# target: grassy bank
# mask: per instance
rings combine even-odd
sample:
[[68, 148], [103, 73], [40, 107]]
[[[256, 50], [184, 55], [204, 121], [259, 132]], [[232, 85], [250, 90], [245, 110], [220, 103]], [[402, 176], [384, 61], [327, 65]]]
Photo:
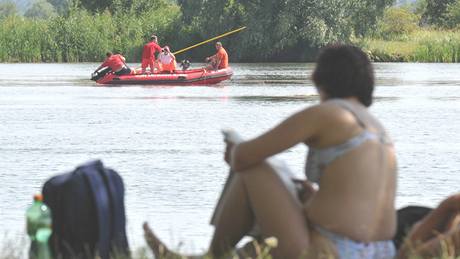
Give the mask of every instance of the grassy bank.
[[375, 38], [359, 38], [352, 41], [363, 48], [369, 55], [372, 60], [378, 62], [460, 62], [460, 31], [456, 31], [421, 29], [406, 35], [389, 39]]

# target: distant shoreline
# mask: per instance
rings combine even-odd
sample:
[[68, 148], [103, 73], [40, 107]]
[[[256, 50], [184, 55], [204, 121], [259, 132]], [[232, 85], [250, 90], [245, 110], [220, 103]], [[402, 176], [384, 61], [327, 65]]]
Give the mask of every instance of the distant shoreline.
[[400, 36], [389, 40], [374, 38], [364, 38], [356, 39], [354, 43], [364, 49], [372, 61], [377, 62], [406, 62], [429, 63], [456, 63], [460, 62], [460, 32], [453, 30], [440, 30], [420, 29], [409, 34]]

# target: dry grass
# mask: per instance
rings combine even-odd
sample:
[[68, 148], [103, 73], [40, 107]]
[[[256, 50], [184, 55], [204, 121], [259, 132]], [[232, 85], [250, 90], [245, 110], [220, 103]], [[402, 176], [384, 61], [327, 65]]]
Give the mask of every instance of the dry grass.
[[[0, 240], [0, 259], [20, 259], [27, 258], [27, 247], [29, 246], [27, 238], [15, 238], [5, 235]], [[271, 239], [265, 244], [261, 245], [255, 242], [251, 243], [252, 249], [252, 255], [249, 256], [239, 257], [234, 253], [226, 257], [230, 259], [246, 258], [257, 259], [272, 259], [270, 252], [272, 248], [277, 246], [277, 241], [275, 245]], [[442, 251], [440, 255], [432, 258], [436, 259], [460, 259], [460, 256], [455, 256], [455, 249], [452, 242], [444, 242], [442, 246]], [[142, 247], [132, 251], [131, 259], [149, 259], [154, 258], [152, 253], [148, 247]], [[427, 258], [418, 255], [412, 252], [413, 253], [407, 257], [410, 259], [416, 259]], [[165, 256], [158, 259], [181, 259], [187, 257], [177, 257]], [[124, 256], [119, 256], [115, 255], [113, 259], [128, 259]], [[202, 259], [213, 259], [211, 256], [203, 256]], [[334, 257], [326, 255], [321, 258], [332, 258]]]

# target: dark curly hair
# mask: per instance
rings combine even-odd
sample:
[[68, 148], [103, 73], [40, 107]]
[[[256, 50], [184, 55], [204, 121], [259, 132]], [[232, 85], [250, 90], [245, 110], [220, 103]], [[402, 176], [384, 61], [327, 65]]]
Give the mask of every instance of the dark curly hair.
[[333, 98], [356, 97], [364, 106], [369, 107], [372, 103], [372, 96], [374, 88], [374, 73], [373, 68], [367, 55], [359, 48], [355, 46], [339, 44], [335, 44], [326, 47], [321, 51], [317, 59], [316, 66], [312, 76], [314, 82], [317, 88], [325, 92], [328, 98]]

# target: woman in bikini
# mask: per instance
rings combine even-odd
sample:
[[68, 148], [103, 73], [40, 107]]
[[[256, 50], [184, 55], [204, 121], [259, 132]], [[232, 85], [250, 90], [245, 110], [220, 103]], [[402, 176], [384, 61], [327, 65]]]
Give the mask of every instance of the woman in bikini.
[[[337, 258], [394, 258], [395, 250], [392, 240], [396, 230], [395, 194], [397, 173], [396, 158], [392, 143], [381, 124], [366, 109], [371, 105], [374, 86], [374, 72], [369, 59], [359, 48], [346, 45], [333, 45], [325, 48], [320, 54], [312, 77], [320, 97], [320, 103], [297, 112], [267, 132], [251, 140], [238, 142], [231, 132], [226, 140], [225, 158], [231, 168], [232, 179], [219, 203], [219, 210], [214, 219], [215, 230], [208, 254], [217, 258], [223, 257], [233, 250], [238, 242], [257, 225], [262, 237], [277, 237], [279, 246], [270, 251], [274, 258], [317, 258], [326, 253], [332, 254]], [[278, 171], [265, 159], [301, 143], [309, 147], [306, 165], [307, 181], [303, 182], [304, 190], [301, 198], [293, 194], [292, 187], [284, 182]], [[156, 256], [161, 254], [173, 255], [145, 224], [144, 228], [148, 242]], [[319, 188], [313, 188], [312, 183], [318, 184]]]

